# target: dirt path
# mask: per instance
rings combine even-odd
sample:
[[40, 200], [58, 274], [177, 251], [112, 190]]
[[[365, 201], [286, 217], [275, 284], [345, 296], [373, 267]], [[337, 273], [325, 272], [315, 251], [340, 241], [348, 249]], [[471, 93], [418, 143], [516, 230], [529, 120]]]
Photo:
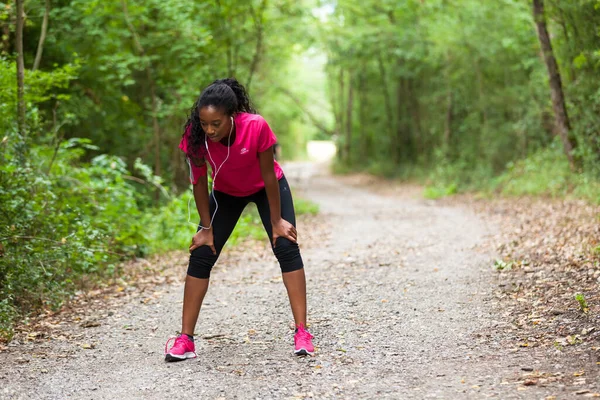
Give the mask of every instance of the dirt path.
[[[179, 328], [182, 293], [182, 284], [163, 285], [144, 301], [137, 299], [110, 310], [90, 308], [89, 314], [100, 326], [72, 326], [73, 335], [67, 338], [11, 344], [7, 352], [0, 353], [0, 398], [83, 399], [248, 398], [335, 398], [472, 399], [487, 398], [515, 399], [574, 398], [575, 390], [554, 382], [548, 355], [531, 349], [504, 348], [501, 327], [505, 324], [492, 296], [491, 254], [482, 244], [492, 228], [464, 208], [446, 207], [407, 194], [393, 197], [374, 194], [327, 176], [313, 176], [308, 165], [288, 166], [287, 175], [296, 191], [320, 204], [323, 223], [302, 226], [322, 243], [303, 250], [308, 280], [311, 330], [316, 337], [317, 355], [311, 358], [292, 357], [291, 315], [275, 259], [268, 252], [253, 253], [247, 262], [233, 256], [218, 263], [197, 328], [197, 360], [171, 364], [164, 363], [162, 353], [165, 339]], [[186, 268], [184, 259], [177, 261], [178, 268]], [[303, 185], [310, 176], [311, 187]], [[533, 377], [539, 383], [528, 386]], [[588, 385], [577, 389], [597, 389]]]

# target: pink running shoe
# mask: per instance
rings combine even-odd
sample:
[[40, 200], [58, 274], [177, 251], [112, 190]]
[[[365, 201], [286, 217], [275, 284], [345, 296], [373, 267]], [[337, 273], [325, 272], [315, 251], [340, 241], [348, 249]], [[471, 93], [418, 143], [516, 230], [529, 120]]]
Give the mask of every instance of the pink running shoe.
[[[195, 347], [194, 342], [190, 340], [188, 336], [184, 334], [182, 334], [177, 337], [173, 337], [169, 339], [165, 345], [165, 361], [169, 362], [176, 361], [181, 361], [190, 358], [196, 358]], [[170, 340], [174, 340], [174, 343], [170, 350], [167, 350]]]
[[304, 325], [300, 324], [297, 328], [295, 335], [294, 334], [295, 349], [294, 353], [297, 355], [314, 355], [314, 347], [312, 343], [313, 335], [306, 331]]

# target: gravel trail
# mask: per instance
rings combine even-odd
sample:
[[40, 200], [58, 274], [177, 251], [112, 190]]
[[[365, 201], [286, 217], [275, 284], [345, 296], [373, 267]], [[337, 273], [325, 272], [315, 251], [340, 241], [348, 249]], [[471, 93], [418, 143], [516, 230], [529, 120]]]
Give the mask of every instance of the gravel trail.
[[[179, 363], [164, 363], [162, 354], [165, 340], [179, 329], [183, 284], [158, 286], [148, 301], [131, 300], [108, 312], [89, 308], [90, 316], [98, 312], [99, 326], [73, 326], [69, 338], [11, 343], [7, 351], [0, 353], [0, 399], [154, 399], [177, 398], [209, 399], [378, 398], [415, 399], [545, 398], [551, 395], [566, 399], [573, 395], [552, 384], [528, 386], [523, 377], [530, 370], [548, 369], [544, 354], [503, 347], [499, 328], [504, 323], [491, 296], [491, 261], [494, 256], [483, 244], [492, 229], [467, 209], [441, 206], [433, 202], [407, 195], [382, 196], [325, 175], [316, 175], [309, 164], [287, 165], [286, 173], [294, 191], [320, 204], [320, 220], [301, 225], [298, 235], [312, 235], [312, 245], [302, 249], [308, 282], [309, 320], [317, 349], [315, 357], [293, 357], [292, 348], [291, 313], [276, 261], [270, 252], [250, 254], [247, 261], [223, 256], [213, 271], [211, 285], [197, 325], [197, 359]], [[185, 271], [185, 258], [174, 264]]]

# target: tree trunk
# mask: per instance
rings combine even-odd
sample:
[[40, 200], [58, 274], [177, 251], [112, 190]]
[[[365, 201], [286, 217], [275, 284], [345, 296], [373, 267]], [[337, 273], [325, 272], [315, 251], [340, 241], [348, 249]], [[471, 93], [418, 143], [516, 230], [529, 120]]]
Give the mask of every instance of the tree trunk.
[[252, 61], [250, 68], [249, 76], [248, 80], [246, 84], [246, 89], [249, 93], [252, 80], [253, 76], [256, 71], [260, 57], [262, 52], [263, 38], [263, 19], [264, 11], [266, 7], [266, 0], [263, 0], [260, 5], [258, 12], [255, 13], [251, 3], [250, 2], [250, 7], [252, 14], [256, 30], [256, 43], [254, 55]]
[[230, 78], [234, 76], [234, 58], [235, 58], [233, 46], [231, 38], [232, 32], [232, 28], [231, 16], [227, 17], [228, 25], [226, 25], [227, 33], [227, 38], [226, 42], [227, 50], [227, 77]]
[[552, 47], [546, 24], [544, 13], [544, 5], [543, 0], [533, 0], [533, 14], [536, 25], [538, 37], [548, 72], [556, 129], [562, 140], [564, 150], [570, 164], [571, 168], [575, 167], [574, 159], [572, 154], [573, 144], [569, 138], [570, 125], [566, 108], [564, 94], [561, 79], [556, 60], [554, 56]]
[[43, 19], [40, 37], [37, 49], [35, 60], [33, 65], [32, 70], [38, 69], [40, 64], [43, 51], [44, 43], [46, 38], [48, 25], [49, 16], [50, 8], [50, 0], [45, 0], [45, 13]]
[[242, 46], [236, 43], [235, 47], [234, 45], [232, 50], [233, 58], [232, 69], [230, 74], [229, 77], [236, 77], [239, 57], [239, 53], [241, 49]]
[[11, 51], [11, 46], [10, 41], [11, 33], [10, 22], [12, 19], [11, 11], [12, 9], [11, 5], [7, 5], [7, 9], [8, 17], [6, 22], [2, 24], [2, 35], [0, 41], [2, 51], [8, 53]]
[[24, 8], [23, 6], [24, 0], [16, 0], [16, 40], [17, 62], [17, 114], [18, 132], [21, 137], [26, 137], [26, 109], [24, 97], [24, 71], [23, 38], [24, 16]]
[[451, 89], [449, 85], [448, 86], [446, 96], [446, 112], [444, 132], [444, 145], [449, 148], [451, 136], [452, 136], [452, 130], [453, 104], [453, 98]]
[[378, 53], [378, 58], [377, 58], [382, 87], [382, 91], [384, 95], [384, 102], [386, 113], [388, 133], [388, 137], [392, 138], [394, 129], [393, 124], [393, 117], [391, 101], [391, 96], [388, 89], [389, 85], [386, 74], [385, 67], [381, 54], [382, 53]]
[[488, 128], [488, 119], [486, 99], [484, 91], [483, 75], [481, 65], [481, 59], [478, 55], [474, 63], [477, 83], [478, 98], [477, 102], [479, 109], [481, 124], [481, 128], [478, 133], [477, 140], [477, 145], [478, 153], [480, 156], [487, 153], [485, 148], [488, 144], [487, 142]]
[[[344, 92], [344, 71], [341, 67], [340, 70], [338, 80], [338, 85], [339, 93], [338, 97], [339, 105], [338, 112], [339, 110], [338, 118], [336, 118], [338, 125], [338, 130], [340, 137], [343, 137], [344, 133], [344, 100], [345, 93]], [[339, 149], [338, 156], [341, 161], [344, 158], [343, 149]]]
[[424, 139], [421, 126], [420, 107], [419, 99], [414, 88], [414, 79], [409, 79], [407, 83], [408, 95], [409, 101], [410, 117], [413, 127], [412, 129], [413, 133], [415, 148], [416, 152], [413, 152], [413, 160], [418, 161], [420, 156], [424, 156]]
[[345, 155], [345, 160], [349, 165], [351, 158], [352, 145], [353, 117], [353, 94], [354, 92], [352, 82], [352, 73], [349, 74], [348, 89], [348, 100], [347, 104], [346, 127], [346, 132]]
[[406, 90], [407, 80], [403, 78], [399, 78], [398, 81], [396, 93], [396, 101], [398, 122], [396, 128], [396, 139], [395, 150], [396, 148], [395, 159], [397, 165], [404, 161], [404, 156], [408, 155], [413, 153], [413, 142], [411, 136], [410, 124], [409, 124], [408, 119], [410, 118], [408, 110], [407, 89]]
[[[154, 135], [155, 157], [154, 174], [158, 176], [161, 174], [161, 165], [160, 154], [161, 138], [160, 127], [158, 119], [158, 102], [156, 94], [156, 86], [152, 74], [151, 65], [146, 67], [146, 72], [151, 98], [151, 109]], [[129, 17], [126, 0], [121, 0], [124, 13], [125, 21], [132, 35], [137, 52], [142, 56], [145, 56], [145, 51], [140, 41], [134, 26], [131, 22]], [[156, 201], [158, 202], [160, 195], [160, 191], [156, 190]]]
[[360, 154], [361, 160], [366, 161], [370, 155], [371, 151], [371, 133], [366, 129], [367, 123], [368, 96], [367, 81], [365, 71], [368, 69], [363, 65], [362, 72], [359, 76], [359, 128], [361, 143], [361, 149]]

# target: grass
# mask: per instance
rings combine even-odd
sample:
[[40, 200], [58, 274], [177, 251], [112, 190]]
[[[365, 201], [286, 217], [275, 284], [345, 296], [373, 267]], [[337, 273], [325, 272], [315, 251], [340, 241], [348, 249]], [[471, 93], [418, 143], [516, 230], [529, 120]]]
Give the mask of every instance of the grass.
[[506, 168], [500, 173], [494, 171], [491, 166], [483, 163], [473, 165], [464, 160], [445, 162], [443, 158], [430, 167], [410, 165], [395, 166], [391, 162], [374, 160], [367, 164], [356, 168], [336, 161], [333, 165], [333, 172], [337, 174], [346, 174], [354, 172], [364, 172], [383, 177], [416, 182], [424, 186], [424, 198], [437, 199], [463, 192], [471, 192], [483, 197], [494, 197], [500, 195], [509, 197], [532, 196], [556, 198], [569, 198], [582, 199], [594, 204], [600, 204], [600, 178], [598, 168], [589, 165], [582, 171], [572, 171], [562, 148], [561, 140], [557, 140], [548, 146], [533, 153], [524, 159], [507, 163]]
[[589, 309], [589, 307], [586, 300], [584, 295], [580, 293], [575, 294], [575, 298], [578, 302], [580, 307], [580, 310], [585, 313], [587, 313]]
[[545, 196], [555, 198], [575, 198], [587, 200], [593, 204], [600, 204], [600, 182], [592, 177], [589, 173], [572, 171], [559, 143], [537, 152], [525, 159], [514, 163], [509, 163], [505, 172], [492, 181], [489, 189], [507, 196], [521, 196], [525, 195], [538, 196]]

